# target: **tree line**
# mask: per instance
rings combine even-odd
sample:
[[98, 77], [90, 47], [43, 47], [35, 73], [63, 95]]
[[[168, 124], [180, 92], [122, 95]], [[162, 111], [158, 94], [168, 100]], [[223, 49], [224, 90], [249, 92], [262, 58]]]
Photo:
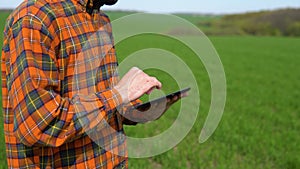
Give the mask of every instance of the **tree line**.
[[281, 10], [270, 11], [252, 12], [254, 13], [237, 14], [225, 15], [221, 17], [214, 19], [206, 21], [200, 21], [196, 24], [201, 28], [202, 28], [205, 33], [211, 35], [244, 35], [267, 36], [300, 36], [300, 9], [279, 9]]

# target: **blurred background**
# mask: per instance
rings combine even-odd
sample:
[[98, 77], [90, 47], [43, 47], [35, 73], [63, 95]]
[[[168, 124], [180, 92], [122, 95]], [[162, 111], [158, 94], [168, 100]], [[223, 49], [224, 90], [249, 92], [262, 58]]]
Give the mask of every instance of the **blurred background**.
[[[120, 62], [132, 53], [145, 48], [158, 48], [167, 50], [179, 56], [189, 65], [197, 79], [201, 96], [201, 105], [196, 124], [182, 142], [167, 152], [155, 157], [139, 159], [129, 159], [129, 168], [190, 168], [197, 169], [201, 168], [222, 169], [258, 169], [295, 169], [300, 168], [300, 139], [300, 54], [300, 0], [269, 0], [261, 1], [257, 0], [247, 1], [230, 0], [221, 2], [216, 0], [206, 1], [187, 0], [178, 2], [173, 0], [131, 1], [120, 0], [115, 6], [103, 8], [112, 20], [134, 13], [139, 12], [173, 14], [187, 20], [192, 23], [205, 33], [214, 46], [219, 55], [224, 67], [227, 80], [227, 99], [223, 117], [217, 129], [210, 139], [202, 144], [197, 141], [207, 115], [211, 99], [211, 93], [209, 78], [205, 68], [199, 60], [187, 59], [186, 56], [193, 56], [192, 52], [185, 48], [180, 43], [168, 38], [158, 38], [154, 35], [136, 36], [123, 41], [116, 46]], [[128, 135], [134, 137], [145, 137], [154, 136], [168, 129], [177, 117], [180, 103], [176, 103], [160, 120], [146, 125], [139, 125], [135, 127], [125, 127]], [[13, 9], [17, 7], [21, 0], [1, 1], [0, 8], [0, 31], [2, 32], [8, 16]], [[157, 70], [145, 70], [156, 77], [166, 85], [175, 79]], [[3, 132], [0, 132], [0, 168], [6, 168], [5, 147]], [[183, 32], [185, 36], [193, 36], [193, 33]], [[2, 45], [3, 37], [1, 32], [0, 37], [0, 44]], [[1, 120], [0, 129], [4, 128]], [[174, 89], [166, 89], [167, 93]]]

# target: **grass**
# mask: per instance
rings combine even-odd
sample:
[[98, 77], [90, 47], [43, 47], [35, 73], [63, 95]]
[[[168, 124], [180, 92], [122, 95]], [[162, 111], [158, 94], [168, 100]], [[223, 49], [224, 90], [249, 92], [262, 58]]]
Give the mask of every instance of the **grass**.
[[[197, 141], [209, 104], [210, 91], [208, 78], [202, 66], [198, 67], [192, 67], [193, 70], [202, 70], [195, 76], [200, 77], [198, 80], [202, 104], [197, 122], [187, 137], [175, 148], [161, 155], [152, 158], [140, 159], [130, 159], [130, 168], [233, 168], [239, 169], [240, 168], [279, 168], [296, 168], [300, 167], [300, 158], [296, 155], [300, 148], [297, 142], [300, 138], [297, 134], [300, 128], [299, 118], [300, 80], [299, 69], [300, 59], [298, 46], [300, 43], [300, 39], [292, 38], [256, 37], [210, 37], [213, 43], [219, 53], [225, 69], [228, 88], [227, 103], [223, 118], [217, 130], [210, 140], [203, 144], [199, 144]], [[145, 36], [141, 37], [134, 37], [118, 46], [117, 47], [120, 56], [126, 57], [129, 53], [147, 47], [155, 48], [156, 47], [170, 50], [183, 58], [190, 55], [189, 51], [184, 49], [180, 45], [170, 41], [160, 39], [156, 41], [154, 37]], [[138, 137], [152, 136], [165, 130], [171, 125], [176, 114], [176, 109], [172, 109], [159, 121], [150, 124], [127, 128], [128, 135]], [[155, 74], [164, 82], [164, 76], [160, 74]], [[169, 84], [167, 79], [165, 84]], [[190, 62], [189, 66], [193, 66]]]
[[[291, 169], [300, 168], [299, 144], [300, 136], [300, 109], [299, 105], [300, 95], [300, 57], [300, 38], [262, 37], [210, 37], [222, 60], [226, 74], [227, 82], [227, 101], [225, 111], [221, 122], [213, 136], [203, 144], [198, 144], [198, 138], [210, 104], [210, 86], [207, 74], [202, 64], [196, 59], [190, 59], [193, 54], [179, 42], [166, 38], [157, 39], [154, 35], [146, 35], [142, 36], [136, 36], [126, 40], [116, 46], [120, 62], [127, 56], [133, 52], [145, 48], [162, 48], [173, 52], [184, 60], [194, 70], [194, 74], [198, 77], [199, 90], [201, 94], [201, 108], [195, 125], [185, 139], [174, 148], [163, 154], [151, 158], [137, 159], [129, 159], [129, 165], [131, 169], [146, 168], [183, 168], [240, 169], [251, 169], [255, 168], [268, 169]], [[158, 121], [145, 125], [139, 125], [135, 127], [125, 127], [129, 136], [139, 137], [152, 136], [162, 132], [170, 126], [176, 117], [179, 104], [177, 104]], [[166, 74], [149, 68], [148, 73], [155, 75], [166, 85], [175, 80]], [[3, 137], [3, 132], [0, 132], [1, 141], [0, 152], [4, 153], [5, 149]], [[4, 155], [0, 155], [0, 168], [6, 168]], [[178, 87], [171, 83], [170, 91]], [[1, 15], [0, 25], [2, 26], [4, 15]]]
[[8, 18], [9, 12], [0, 12], [0, 43], [2, 47], [3, 39], [3, 32], [2, 34], [6, 20], [7, 16]]

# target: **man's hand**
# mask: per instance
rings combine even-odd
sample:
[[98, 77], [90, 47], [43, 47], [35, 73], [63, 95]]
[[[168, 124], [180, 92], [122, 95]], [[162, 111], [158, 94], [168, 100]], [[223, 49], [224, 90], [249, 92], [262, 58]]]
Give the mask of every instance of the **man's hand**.
[[139, 98], [144, 94], [150, 94], [153, 89], [155, 88], [159, 89], [163, 86], [162, 85], [155, 77], [152, 77], [148, 75], [138, 68], [137, 67], [133, 67], [128, 71], [120, 81], [114, 88], [119, 92], [122, 98], [124, 103], [127, 103], [131, 101], [135, 100]]
[[130, 125], [135, 125], [139, 123], [144, 123], [157, 120], [158, 119], [176, 102], [182, 98], [188, 96], [188, 92], [184, 92], [171, 98], [166, 98], [168, 99], [159, 102], [155, 102], [151, 103], [152, 104], [148, 106], [136, 107], [131, 107], [128, 109], [125, 110], [127, 111], [123, 114], [122, 119], [123, 117], [123, 124]]
[[167, 102], [166, 107], [164, 111], [164, 112], [168, 110], [169, 108], [170, 107], [175, 103], [182, 98], [187, 97], [188, 96], [188, 92], [186, 90], [186, 92], [179, 94], [181, 95], [176, 95], [173, 97], [169, 99], [167, 99]]

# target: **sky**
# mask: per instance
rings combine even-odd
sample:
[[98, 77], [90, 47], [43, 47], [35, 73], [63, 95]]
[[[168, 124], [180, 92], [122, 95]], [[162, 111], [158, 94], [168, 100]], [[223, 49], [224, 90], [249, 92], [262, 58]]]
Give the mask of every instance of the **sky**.
[[[240, 13], [255, 11], [265, 10], [269, 10], [289, 7], [296, 8], [300, 8], [300, 0], [205, 0], [207, 1], [199, 0], [139, 0], [120, 0], [117, 4], [111, 7], [105, 7], [105, 9], [114, 10], [132, 10], [144, 12], [157, 13], [196, 13], [217, 14]], [[24, 0], [3, 0], [0, 5], [0, 8], [14, 8]]]

